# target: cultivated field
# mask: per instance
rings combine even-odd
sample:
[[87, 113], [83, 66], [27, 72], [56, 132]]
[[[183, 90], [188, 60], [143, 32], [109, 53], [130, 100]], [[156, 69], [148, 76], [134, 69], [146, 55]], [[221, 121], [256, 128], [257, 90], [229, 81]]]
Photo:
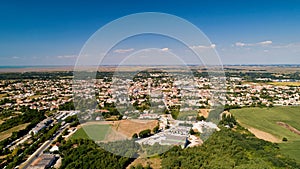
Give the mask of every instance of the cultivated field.
[[13, 132], [14, 132], [25, 129], [29, 124], [30, 123], [27, 123], [19, 125], [7, 130], [0, 133], [0, 141], [5, 139], [11, 136]]
[[[275, 142], [279, 142], [279, 145], [284, 153], [295, 159], [300, 162], [300, 135], [283, 126], [278, 124], [284, 123], [296, 129], [296, 130], [300, 130], [300, 107], [274, 107], [272, 108], [247, 108], [232, 110], [231, 111], [240, 123], [259, 138], [269, 141]], [[283, 143], [282, 138], [286, 137], [288, 141]]]

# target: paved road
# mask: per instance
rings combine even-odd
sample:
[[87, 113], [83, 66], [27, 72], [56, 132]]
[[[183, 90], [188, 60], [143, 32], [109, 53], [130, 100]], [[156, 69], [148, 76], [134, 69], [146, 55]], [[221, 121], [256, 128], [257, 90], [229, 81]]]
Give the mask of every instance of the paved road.
[[61, 127], [60, 128], [55, 134], [55, 137], [50, 139], [50, 140], [47, 141], [34, 152], [20, 167], [20, 169], [27, 169], [30, 165], [33, 162], [47, 149], [48, 149], [49, 146], [61, 135], [64, 130], [69, 124], [67, 124]]

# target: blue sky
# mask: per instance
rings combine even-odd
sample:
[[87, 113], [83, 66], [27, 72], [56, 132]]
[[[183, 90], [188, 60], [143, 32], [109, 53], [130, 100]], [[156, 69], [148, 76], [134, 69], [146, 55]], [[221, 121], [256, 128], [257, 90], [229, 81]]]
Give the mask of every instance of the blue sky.
[[0, 2], [0, 65], [71, 65], [75, 63], [76, 57], [89, 37], [102, 26], [122, 16], [139, 12], [162, 12], [172, 14], [183, 18], [191, 22], [201, 29], [208, 37], [214, 45], [219, 54], [223, 64], [300, 64], [300, 1], [294, 0], [247, 1], [243, 0], [195, 1], [183, 1], [177, 2], [173, 0], [140, 1], [106, 1], [108, 2], [92, 1], [87, 2], [79, 1], [50, 1], [46, 2], [36, 1], [20, 1]]

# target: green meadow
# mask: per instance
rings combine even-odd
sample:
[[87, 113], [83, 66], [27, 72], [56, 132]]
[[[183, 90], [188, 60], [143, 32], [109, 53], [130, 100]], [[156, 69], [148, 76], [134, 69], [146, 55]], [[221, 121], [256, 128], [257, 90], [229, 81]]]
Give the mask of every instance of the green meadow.
[[109, 125], [95, 124], [90, 124], [92, 125], [87, 125], [83, 126], [74, 133], [71, 137], [71, 139], [76, 139], [80, 138], [87, 139], [91, 139], [97, 141], [101, 141], [105, 139], [107, 132], [110, 128], [110, 126]]
[[288, 141], [279, 143], [279, 147], [281, 148], [282, 152], [288, 155], [296, 160], [300, 163], [300, 136], [292, 132], [288, 129], [281, 126], [276, 123], [279, 122], [283, 122], [299, 130], [300, 130], [300, 107], [296, 106], [284, 107], [262, 108], [249, 108], [235, 109], [231, 111], [241, 125], [247, 128], [252, 127], [271, 134], [282, 140], [284, 137], [288, 139]]

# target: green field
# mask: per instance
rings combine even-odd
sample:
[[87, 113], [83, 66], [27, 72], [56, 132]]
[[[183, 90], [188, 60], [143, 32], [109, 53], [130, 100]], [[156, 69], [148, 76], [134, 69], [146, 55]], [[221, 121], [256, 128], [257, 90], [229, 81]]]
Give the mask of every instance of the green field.
[[110, 129], [110, 126], [108, 125], [93, 124], [91, 125], [86, 125], [81, 127], [83, 128], [78, 129], [71, 137], [71, 139], [85, 138], [92, 139], [96, 141], [99, 141], [104, 140], [108, 130]]
[[277, 137], [281, 140], [284, 136], [289, 140], [286, 142], [279, 143], [281, 150], [286, 154], [295, 159], [300, 163], [300, 136], [283, 127], [275, 123], [279, 122], [283, 122], [290, 125], [300, 131], [300, 107], [274, 107], [272, 108], [247, 108], [231, 110], [231, 111], [239, 122], [240, 122], [242, 126], [246, 127], [252, 127], [263, 131], [271, 134]]
[[2, 132], [0, 132], [0, 141], [5, 139], [11, 136], [13, 132], [17, 132], [17, 131], [25, 129], [30, 123], [24, 123], [26, 124], [22, 124], [14, 127]]

